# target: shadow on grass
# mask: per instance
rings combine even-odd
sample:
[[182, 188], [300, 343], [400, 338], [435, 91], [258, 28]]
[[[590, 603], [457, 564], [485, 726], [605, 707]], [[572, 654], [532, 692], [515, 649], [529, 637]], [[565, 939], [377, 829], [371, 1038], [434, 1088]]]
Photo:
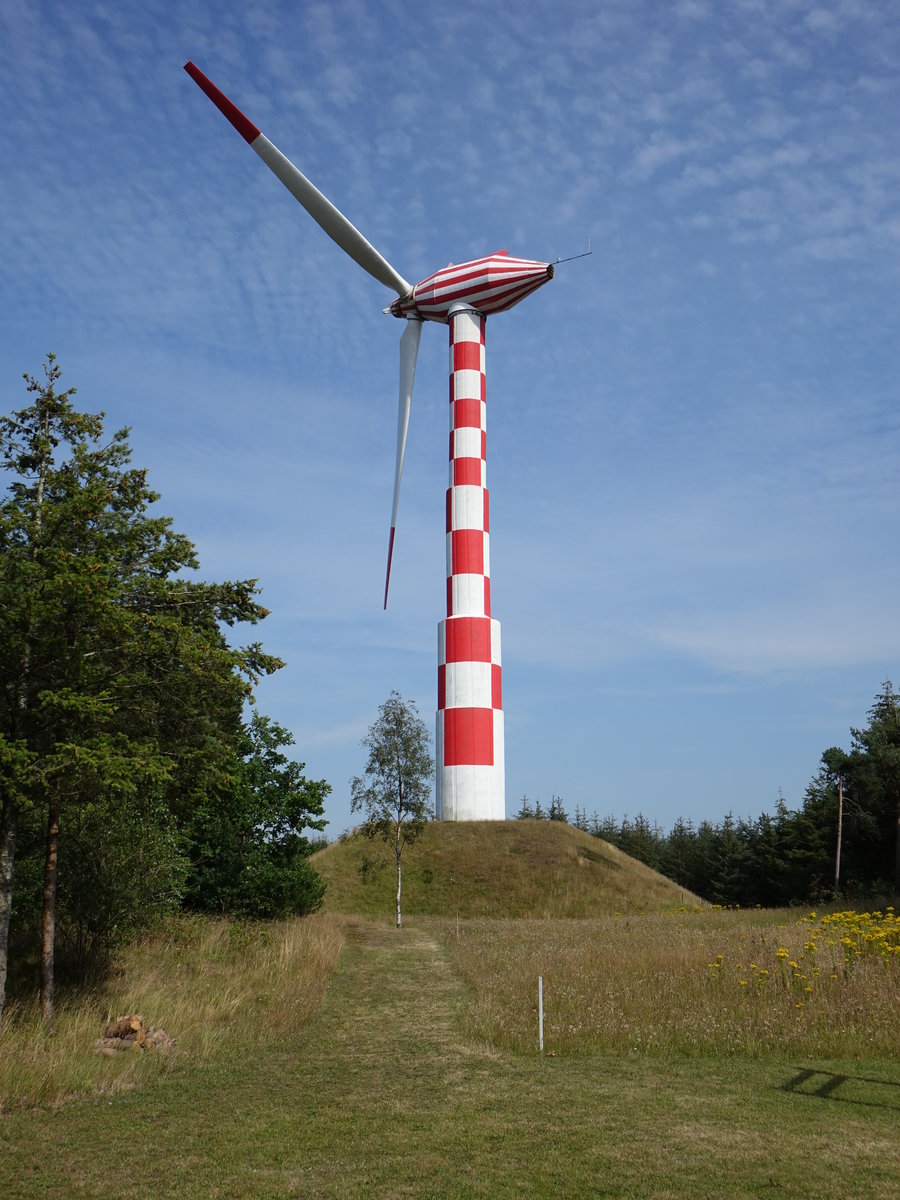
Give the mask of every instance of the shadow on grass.
[[795, 1076], [781, 1085], [781, 1090], [800, 1095], [866, 1106], [900, 1111], [900, 1082], [807, 1068], [799, 1069]]

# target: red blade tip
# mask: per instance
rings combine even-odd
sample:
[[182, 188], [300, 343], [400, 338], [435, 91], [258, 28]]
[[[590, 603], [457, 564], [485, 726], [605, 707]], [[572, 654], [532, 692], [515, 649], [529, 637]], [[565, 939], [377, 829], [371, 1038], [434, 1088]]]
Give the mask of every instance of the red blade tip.
[[244, 115], [190, 60], [184, 65], [184, 69], [247, 142], [252, 144], [260, 135], [260, 130], [253, 125]]
[[384, 609], [387, 609], [388, 594], [390, 578], [392, 556], [395, 533], [395, 527], [391, 527], [389, 541], [389, 545], [387, 565], [384, 601]]

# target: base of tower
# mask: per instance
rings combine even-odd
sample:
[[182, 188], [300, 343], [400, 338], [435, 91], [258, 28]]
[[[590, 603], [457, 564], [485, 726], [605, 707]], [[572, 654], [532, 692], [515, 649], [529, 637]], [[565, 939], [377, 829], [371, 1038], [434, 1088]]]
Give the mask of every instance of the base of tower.
[[503, 710], [490, 710], [492, 729], [490, 762], [479, 764], [465, 763], [446, 765], [445, 724], [447, 714], [455, 711], [445, 709], [437, 712], [436, 727], [436, 782], [435, 819], [448, 821], [505, 820], [505, 778]]

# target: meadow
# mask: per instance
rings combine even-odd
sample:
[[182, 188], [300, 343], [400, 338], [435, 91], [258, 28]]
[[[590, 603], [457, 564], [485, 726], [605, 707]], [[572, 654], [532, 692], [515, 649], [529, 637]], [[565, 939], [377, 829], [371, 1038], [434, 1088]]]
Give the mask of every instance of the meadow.
[[[157, 1077], [249, 1049], [268, 1037], [307, 1026], [317, 1011], [336, 965], [343, 938], [339, 920], [326, 916], [257, 925], [179, 914], [128, 946], [105, 983], [95, 988], [63, 990], [58, 999], [54, 1036], [45, 1035], [36, 1003], [14, 998], [5, 1008], [0, 1041], [0, 1114], [13, 1108], [53, 1107], [75, 1097], [109, 1098], [123, 1095]], [[124, 1014], [139, 1014], [177, 1039], [175, 1054], [125, 1053], [111, 1059], [94, 1053], [93, 1047], [107, 1023]]]
[[467, 1035], [520, 1054], [536, 1044], [537, 979], [543, 978], [545, 1047], [561, 1054], [692, 1055], [759, 1057], [892, 1057], [900, 1051], [896, 1014], [900, 990], [900, 919], [892, 911], [869, 913], [846, 911], [798, 916], [796, 912], [693, 910], [634, 916], [618, 915], [581, 921], [544, 920], [440, 922], [435, 925], [455, 967], [472, 988], [472, 1001], [462, 1018]]
[[[900, 1050], [895, 1019], [900, 988], [900, 922], [893, 912], [725, 911], [684, 903], [661, 883], [634, 886], [631, 907], [608, 909], [607, 879], [619, 896], [629, 862], [586, 860], [569, 832], [539, 850], [543, 884], [558, 879], [552, 898], [536, 890], [529, 911], [523, 883], [512, 888], [521, 917], [461, 915], [460, 868], [443, 840], [409, 861], [426, 907], [434, 904], [435, 884], [452, 896], [441, 914], [407, 913], [402, 931], [392, 927], [390, 899], [382, 918], [335, 911], [270, 926], [179, 916], [127, 947], [103, 987], [62, 998], [55, 1037], [46, 1037], [30, 1007], [11, 1006], [0, 1037], [0, 1196], [31, 1197], [347, 1197], [755, 1197], [772, 1193], [808, 1200], [894, 1200], [900, 1175]], [[100, 1058], [92, 1048], [108, 1017], [136, 1010], [178, 1039], [173, 1055], [138, 1050]], [[370, 848], [358, 843], [331, 853], [346, 858], [345, 887], [372, 888], [370, 868], [357, 869]], [[545, 1053], [537, 1045], [537, 976], [544, 979]], [[476, 880], [474, 908], [493, 909], [500, 900]], [[547, 908], [576, 905], [591, 916], [546, 916]], [[499, 853], [509, 858], [512, 834], [502, 833]]]

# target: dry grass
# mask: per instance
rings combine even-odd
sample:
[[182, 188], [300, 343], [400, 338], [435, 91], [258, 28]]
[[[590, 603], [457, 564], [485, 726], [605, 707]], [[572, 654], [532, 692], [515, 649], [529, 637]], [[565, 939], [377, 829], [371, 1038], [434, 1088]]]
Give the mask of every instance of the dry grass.
[[[306, 1025], [315, 1013], [337, 961], [343, 938], [337, 921], [325, 915], [264, 926], [180, 915], [126, 949], [119, 968], [102, 990], [63, 997], [58, 1007], [55, 1035], [46, 1036], [35, 1008], [10, 1005], [5, 1012], [0, 1044], [0, 1111], [19, 1105], [53, 1104], [79, 1094], [113, 1095], [128, 1090], [149, 1076], [231, 1051], [242, 1054], [267, 1037]], [[92, 1047], [108, 1020], [125, 1013], [142, 1013], [147, 1023], [163, 1028], [178, 1042], [175, 1054], [168, 1058], [149, 1051], [124, 1052], [112, 1059], [96, 1056]]]
[[[669, 880], [608, 844], [564, 823], [539, 820], [495, 822], [432, 822], [403, 856], [403, 912], [409, 915], [484, 917], [583, 918], [621, 912], [661, 911], [697, 899]], [[330, 911], [388, 918], [393, 911], [396, 883], [396, 869], [385, 845], [356, 834], [315, 854], [312, 863], [327, 883], [325, 906]]]
[[[297, 989], [289, 978], [307, 955], [305, 942], [246, 945], [240, 931], [182, 929], [176, 938], [143, 948], [154, 963], [167, 954], [169, 966], [199, 996], [203, 979], [223, 998], [204, 1001], [206, 1018], [221, 1031], [205, 1061], [198, 1061], [200, 1038], [182, 1068], [116, 1099], [83, 1098], [50, 1113], [40, 1106], [20, 1106], [0, 1119], [0, 1196], [28, 1200], [75, 1196], [129, 1200], [281, 1199], [362, 1196], [434, 1198], [605, 1197], [626, 1200], [640, 1196], [750, 1200], [772, 1193], [818, 1200], [894, 1200], [900, 1162], [896, 1135], [900, 1085], [893, 1060], [752, 1060], [742, 1056], [562, 1055], [508, 1054], [466, 1037], [459, 1023], [479, 982], [464, 986], [435, 935], [455, 944], [455, 919], [414, 918], [399, 932], [388, 923], [344, 918], [345, 949], [315, 1019], [301, 1035], [272, 1021], [291, 1009]], [[810, 930], [780, 929], [773, 915], [687, 914], [683, 917], [578, 922], [478, 921], [463, 924], [459, 953], [477, 946], [476, 930], [504, 927], [483, 964], [494, 976], [514, 969], [520, 941], [531, 953], [571, 934], [571, 963], [584, 959], [584, 930], [604, 929], [607, 939], [656, 941], [696, 935], [699, 967], [754, 938], [800, 952]], [[239, 975], [245, 977], [246, 999], [231, 1012]], [[126, 987], [121, 996], [144, 1000]]]
[[[536, 1047], [538, 976], [544, 977], [545, 1047], [559, 1054], [693, 1054], [741, 1056], [896, 1057], [900, 1049], [895, 1017], [900, 975], [900, 950], [883, 953], [884, 937], [859, 951], [841, 938], [857, 939], [859, 917], [839, 925], [798, 919], [792, 913], [707, 911], [612, 917], [577, 922], [477, 920], [461, 922], [458, 940], [455, 922], [433, 922], [473, 994], [463, 1018], [467, 1035], [519, 1053]], [[895, 947], [900, 939], [900, 924], [889, 914], [880, 919]]]

